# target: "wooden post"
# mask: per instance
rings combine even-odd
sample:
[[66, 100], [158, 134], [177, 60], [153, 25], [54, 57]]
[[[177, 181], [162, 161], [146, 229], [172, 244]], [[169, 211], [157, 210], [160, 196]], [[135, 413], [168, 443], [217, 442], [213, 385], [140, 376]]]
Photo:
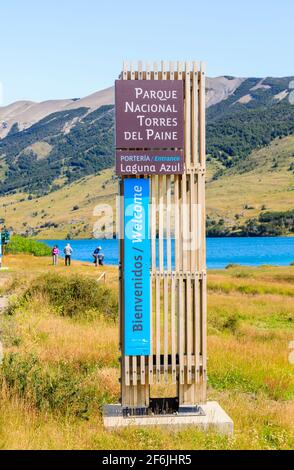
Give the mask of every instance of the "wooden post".
[[[146, 176], [150, 179], [151, 197], [150, 221], [151, 233], [150, 287], [151, 298], [150, 309], [151, 343], [150, 356], [124, 356], [124, 295], [123, 267], [124, 239], [120, 240], [120, 340], [122, 356], [121, 361], [121, 404], [127, 407], [149, 407], [150, 386], [154, 383], [177, 383], [180, 407], [193, 406], [206, 402], [206, 365], [207, 361], [206, 342], [206, 256], [205, 233], [205, 75], [203, 63], [199, 68], [197, 62], [183, 64], [179, 61], [176, 66], [171, 62], [168, 67], [164, 61], [159, 69], [155, 62], [152, 71], [148, 63], [144, 69], [141, 61], [136, 69], [124, 62], [121, 80], [183, 80], [185, 103], [184, 133], [185, 137], [184, 153], [185, 159], [185, 169], [182, 175], [158, 175]], [[122, 176], [119, 184], [120, 200], [120, 233], [124, 234], [123, 203], [123, 183], [126, 176]]]

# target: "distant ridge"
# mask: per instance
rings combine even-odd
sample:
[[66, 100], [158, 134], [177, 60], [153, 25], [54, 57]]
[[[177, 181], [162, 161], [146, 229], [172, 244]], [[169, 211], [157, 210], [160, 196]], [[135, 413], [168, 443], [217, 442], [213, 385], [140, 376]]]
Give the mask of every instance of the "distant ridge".
[[[85, 107], [92, 111], [103, 105], [114, 105], [114, 87], [110, 87], [103, 90], [98, 91], [83, 98], [77, 99], [72, 99], [50, 100], [38, 103], [31, 101], [19, 101], [0, 108], [0, 138], [4, 138], [10, 131], [13, 126], [17, 125], [18, 130], [23, 130], [28, 128], [47, 116], [53, 113]], [[218, 77], [216, 78], [207, 78], [206, 87], [206, 102], [208, 107], [216, 104], [228, 98], [241, 84], [244, 80], [243, 78], [225, 77]]]
[[104, 105], [110, 104], [114, 104], [114, 89], [112, 87], [96, 92], [86, 97], [79, 99], [49, 100], [38, 103], [31, 101], [18, 101], [4, 107], [0, 107], [0, 138], [4, 138], [15, 124], [17, 124], [18, 130], [23, 130], [28, 128], [50, 114], [62, 111], [76, 109], [83, 107], [87, 107], [92, 111]]
[[[104, 169], [110, 168], [114, 163], [114, 88], [110, 87], [80, 99], [50, 100], [40, 103], [29, 101], [22, 101], [0, 108], [0, 194], [5, 195], [17, 192], [42, 195], [54, 191], [86, 176], [94, 175]], [[269, 145], [275, 138], [280, 138], [294, 134], [294, 107], [288, 99], [294, 77], [241, 78], [228, 76], [222, 76], [215, 78], [207, 78], [206, 84], [207, 124], [207, 161], [213, 162], [214, 178], [218, 178], [222, 172], [237, 165], [248, 158], [252, 151]]]

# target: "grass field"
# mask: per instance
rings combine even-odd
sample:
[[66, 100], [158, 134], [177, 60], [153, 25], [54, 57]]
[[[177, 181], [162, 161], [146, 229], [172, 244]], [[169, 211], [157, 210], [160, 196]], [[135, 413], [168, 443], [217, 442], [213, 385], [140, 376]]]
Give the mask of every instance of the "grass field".
[[[223, 218], [227, 226], [234, 226], [237, 219], [239, 225], [248, 219], [258, 216], [265, 206], [267, 211], [285, 211], [293, 208], [294, 174], [290, 167], [294, 160], [294, 135], [273, 141], [270, 146], [255, 151], [246, 159], [231, 169], [226, 169], [216, 180], [212, 179], [216, 171], [220, 169], [220, 164], [213, 162], [208, 162], [207, 176], [207, 215], [215, 219]], [[0, 197], [0, 219], [4, 218], [8, 227], [12, 226], [17, 233], [27, 233], [38, 238], [64, 238], [68, 235], [72, 238], [88, 238], [92, 236], [93, 226], [101, 215], [94, 211], [98, 204], [110, 204], [115, 219], [115, 199], [118, 189], [113, 169], [108, 169], [95, 176], [86, 177], [45, 196], [30, 198], [28, 194], [16, 194]], [[103, 215], [106, 232], [113, 233], [114, 228], [108, 211]]]
[[[0, 375], [1, 385], [0, 416], [0, 449], [252, 449], [294, 449], [294, 366], [288, 361], [290, 341], [294, 340], [294, 267], [267, 267], [253, 268], [235, 267], [222, 271], [210, 271], [208, 289], [208, 346], [209, 398], [217, 400], [233, 419], [235, 424], [235, 435], [230, 438], [211, 433], [206, 434], [190, 429], [179, 431], [156, 429], [127, 429], [108, 433], [103, 428], [101, 410], [103, 404], [117, 401], [119, 395], [118, 340], [118, 322], [93, 302], [92, 289], [100, 271], [86, 263], [75, 262], [71, 268], [51, 266], [49, 258], [38, 258], [28, 255], [8, 255], [5, 262], [11, 269], [0, 273], [0, 294], [8, 296], [10, 304], [6, 313], [0, 315], [1, 333], [5, 353]], [[89, 308], [80, 309], [79, 298], [74, 299], [73, 308], [68, 312], [64, 309], [62, 292], [67, 293], [72, 282], [76, 282], [83, 298], [89, 298]], [[106, 285], [98, 286], [97, 296], [117, 296], [117, 267], [106, 267]], [[63, 287], [59, 288], [53, 285], [56, 274]], [[113, 302], [111, 312], [117, 311]], [[75, 315], [75, 306], [80, 313]]]
[[231, 169], [226, 170], [216, 181], [208, 177], [207, 188], [207, 214], [213, 218], [224, 218], [228, 225], [235, 225], [237, 215], [239, 223], [259, 215], [262, 210], [273, 211], [285, 211], [293, 209], [294, 175], [293, 171], [294, 165], [294, 135], [280, 139], [276, 139], [267, 147], [253, 151], [249, 157]]
[[[15, 232], [20, 233], [27, 233], [38, 238], [59, 238], [63, 239], [69, 236], [72, 238], [83, 238], [92, 236], [93, 227], [100, 214], [95, 214], [95, 207], [98, 205], [108, 204], [113, 210], [115, 207], [115, 197], [117, 193], [117, 182], [115, 178], [113, 169], [103, 170], [99, 175], [84, 178], [77, 182], [73, 183], [45, 196], [32, 198], [27, 194], [19, 193], [0, 197], [0, 218], [5, 218], [7, 226], [12, 226]], [[106, 213], [105, 230], [109, 230], [113, 233], [113, 227]]]

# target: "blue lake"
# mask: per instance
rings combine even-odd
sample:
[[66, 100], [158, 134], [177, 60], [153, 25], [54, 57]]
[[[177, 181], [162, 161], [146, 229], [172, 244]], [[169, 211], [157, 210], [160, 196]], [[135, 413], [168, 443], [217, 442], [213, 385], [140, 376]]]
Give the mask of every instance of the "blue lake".
[[[294, 261], [294, 237], [258, 237], [254, 238], [207, 238], [207, 267], [211, 269], [224, 268], [230, 263], [250, 266], [267, 265], [288, 265]], [[73, 259], [90, 262], [93, 260], [92, 253], [97, 246], [101, 246], [105, 257], [105, 264], [114, 265], [118, 263], [119, 240], [106, 240], [82, 239], [80, 240], [71, 240], [70, 243], [73, 249]], [[43, 240], [51, 247], [56, 244], [62, 252], [67, 241], [61, 240]]]

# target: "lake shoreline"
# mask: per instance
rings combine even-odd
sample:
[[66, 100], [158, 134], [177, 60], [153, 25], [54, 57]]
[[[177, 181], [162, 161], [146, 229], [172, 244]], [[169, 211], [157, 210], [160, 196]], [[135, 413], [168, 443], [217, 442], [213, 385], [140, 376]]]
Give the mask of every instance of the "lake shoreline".
[[[207, 250], [207, 269], [224, 269], [227, 265], [254, 266], [268, 265], [277, 266], [288, 266], [294, 262], [294, 237], [235, 237], [206, 238]], [[74, 250], [72, 260], [86, 261], [91, 263], [93, 260], [92, 254], [97, 245], [101, 245], [105, 258], [105, 265], [110, 265], [117, 266], [119, 262], [119, 239], [76, 239], [70, 240], [48, 239], [42, 239], [42, 241], [51, 247], [58, 244], [62, 256], [65, 244], [69, 242]], [[172, 252], [174, 247], [174, 240], [172, 240]]]

